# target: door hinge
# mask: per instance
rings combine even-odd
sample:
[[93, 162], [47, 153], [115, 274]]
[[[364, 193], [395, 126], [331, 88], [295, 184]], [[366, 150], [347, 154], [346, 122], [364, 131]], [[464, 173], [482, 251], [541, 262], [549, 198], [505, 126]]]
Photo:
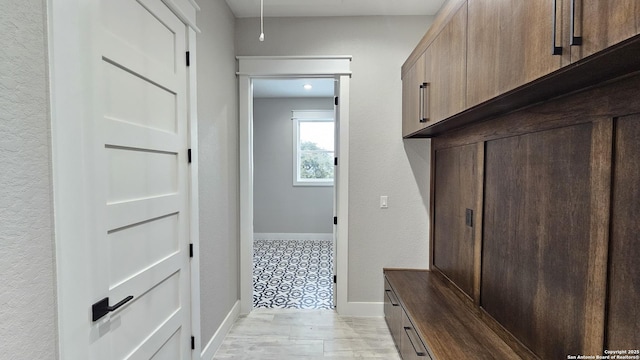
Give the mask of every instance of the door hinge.
[[194, 250], [193, 243], [190, 243], [189, 246], [189, 252], [190, 258], [193, 258], [194, 254]]
[[336, 157], [334, 157], [334, 165], [337, 166], [338, 166], [338, 158]]
[[186, 66], [189, 67], [190, 65], [190, 52], [188, 51], [186, 51]]
[[337, 216], [334, 216], [333, 221], [335, 226], [336, 224], [337, 226], [338, 221]]
[[337, 277], [335, 274], [333, 277], [333, 283], [337, 283]]
[[191, 163], [192, 161], [192, 150], [190, 149], [187, 150], [188, 163]]
[[335, 96], [337, 97], [334, 97], [334, 105], [337, 106], [339, 105], [339, 97]]
[[191, 349], [194, 350], [195, 350], [195, 337], [193, 336], [191, 336]]

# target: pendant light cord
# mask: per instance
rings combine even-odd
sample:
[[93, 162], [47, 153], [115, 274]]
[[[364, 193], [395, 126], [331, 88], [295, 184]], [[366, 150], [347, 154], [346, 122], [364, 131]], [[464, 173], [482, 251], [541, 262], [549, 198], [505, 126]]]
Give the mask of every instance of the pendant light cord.
[[263, 6], [264, 0], [261, 0], [260, 5], [261, 3], [260, 14], [261, 32], [259, 39], [260, 41], [264, 41], [264, 32], [263, 28], [264, 18], [264, 13]]

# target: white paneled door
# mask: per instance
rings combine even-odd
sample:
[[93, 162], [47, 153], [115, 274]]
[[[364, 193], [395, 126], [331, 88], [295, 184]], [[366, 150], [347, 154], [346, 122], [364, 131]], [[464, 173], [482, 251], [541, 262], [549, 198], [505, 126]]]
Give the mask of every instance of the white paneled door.
[[96, 150], [96, 182], [101, 190], [96, 196], [95, 203], [98, 220], [96, 237], [91, 239], [94, 251], [92, 269], [93, 291], [96, 301], [108, 297], [108, 310], [106, 300], [92, 310], [92, 319], [107, 314], [94, 321], [92, 328], [91, 358], [99, 360], [142, 359], [174, 360], [191, 358], [188, 190], [187, 117], [186, 27], [160, 0], [101, 0], [102, 37], [100, 41], [101, 57], [99, 70], [101, 88], [98, 92], [102, 106], [97, 138], [102, 140]]

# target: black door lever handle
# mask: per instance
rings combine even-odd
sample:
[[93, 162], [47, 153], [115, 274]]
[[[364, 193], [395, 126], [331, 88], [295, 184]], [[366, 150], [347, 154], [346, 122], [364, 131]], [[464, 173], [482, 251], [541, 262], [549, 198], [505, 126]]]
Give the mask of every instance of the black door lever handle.
[[109, 298], [107, 297], [99, 301], [92, 305], [92, 321], [96, 321], [103, 317], [110, 312], [114, 311], [121, 307], [134, 298], [134, 296], [128, 296], [113, 306], [109, 306]]

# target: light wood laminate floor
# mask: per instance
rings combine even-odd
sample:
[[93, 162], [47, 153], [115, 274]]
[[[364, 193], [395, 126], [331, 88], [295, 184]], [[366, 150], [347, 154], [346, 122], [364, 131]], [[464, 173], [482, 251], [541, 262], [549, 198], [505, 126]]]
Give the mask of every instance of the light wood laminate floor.
[[293, 359], [300, 360], [323, 359], [345, 360], [350, 359], [373, 359], [400, 360], [400, 359], [384, 319], [380, 317], [342, 317], [332, 310], [266, 309], [256, 309], [250, 314], [239, 318], [226, 337], [215, 355], [214, 359], [288, 360]]

